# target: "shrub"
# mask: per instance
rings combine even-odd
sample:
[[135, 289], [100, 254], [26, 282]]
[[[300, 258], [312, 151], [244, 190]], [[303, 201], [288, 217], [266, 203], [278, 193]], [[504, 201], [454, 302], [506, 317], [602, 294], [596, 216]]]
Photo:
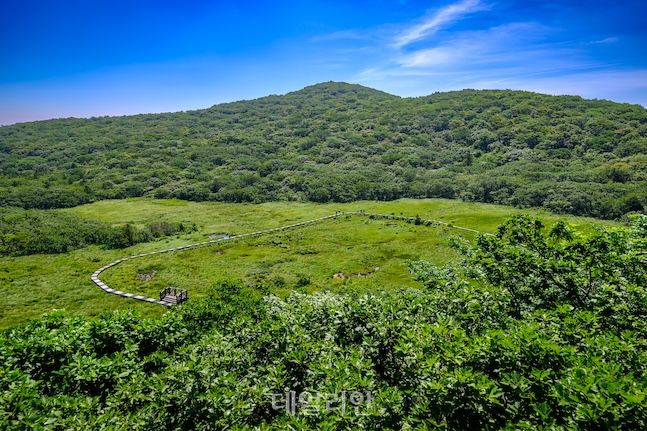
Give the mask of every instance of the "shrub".
[[[132, 313], [104, 314], [94, 321], [57, 313], [0, 334], [0, 426], [4, 429], [60, 428], [173, 429], [275, 428], [294, 429], [646, 429], [647, 425], [647, 317], [645, 313], [645, 256], [647, 217], [636, 217], [631, 228], [600, 231], [581, 238], [560, 222], [547, 231], [538, 220], [519, 216], [502, 225], [495, 237], [481, 237], [475, 245], [456, 243], [467, 259], [464, 265], [441, 268], [425, 262], [411, 262], [411, 272], [424, 287], [366, 294], [292, 293], [285, 298], [262, 296], [258, 290], [230, 281], [215, 286], [207, 297], [185, 303], [156, 320], [141, 320]], [[293, 410], [278, 407], [271, 401], [290, 392], [320, 394], [309, 403], [297, 402]], [[362, 402], [350, 403], [352, 393], [363, 394]], [[342, 395], [346, 398], [344, 411], [339, 400]], [[590, 269], [594, 284], [587, 284]]]

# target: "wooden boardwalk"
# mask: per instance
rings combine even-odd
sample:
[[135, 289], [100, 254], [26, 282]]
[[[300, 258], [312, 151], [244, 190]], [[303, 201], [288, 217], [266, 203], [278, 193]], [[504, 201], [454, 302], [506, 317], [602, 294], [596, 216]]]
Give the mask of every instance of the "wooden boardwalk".
[[417, 221], [429, 225], [440, 225], [473, 233], [482, 234], [480, 231], [468, 228], [453, 225], [442, 221], [425, 219], [421, 219], [417, 217], [399, 216], [391, 214], [368, 213], [363, 211], [351, 211], [347, 212], [336, 212], [335, 214], [309, 220], [302, 222], [274, 228], [221, 238], [146, 253], [129, 256], [112, 262], [96, 270], [91, 277], [92, 282], [107, 293], [154, 304], [158, 304], [168, 307], [175, 305], [177, 301], [172, 298], [168, 298], [157, 299], [113, 289], [99, 278], [100, 274], [108, 269], [116, 266], [123, 262], [148, 256], [179, 251], [208, 246], [215, 244], [239, 239], [257, 237], [263, 235], [287, 230], [314, 224], [344, 216], [360, 216], [378, 219], [398, 220], [413, 223]]
[[110, 263], [96, 270], [91, 277], [92, 282], [105, 292], [123, 297], [155, 304], [163, 305], [168, 307], [175, 305], [175, 301], [160, 299], [156, 299], [111, 288], [99, 278], [100, 274], [104, 271], [126, 261], [153, 255], [178, 251], [202, 247], [233, 240], [260, 236], [266, 234], [278, 232], [305, 226], [321, 222], [353, 213], [339, 212], [332, 215], [326, 216], [289, 225], [237, 235], [233, 235], [225, 238], [220, 238], [157, 251], [129, 256]]

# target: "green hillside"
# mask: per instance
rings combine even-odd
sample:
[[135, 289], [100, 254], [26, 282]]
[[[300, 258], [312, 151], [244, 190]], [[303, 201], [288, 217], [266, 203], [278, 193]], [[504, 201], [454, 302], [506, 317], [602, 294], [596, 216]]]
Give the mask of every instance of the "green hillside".
[[361, 199], [388, 200], [404, 197], [439, 197], [522, 206], [544, 207], [550, 211], [614, 219], [632, 211], [643, 211], [647, 202], [647, 112], [640, 106], [566, 96], [557, 97], [517, 91], [460, 91], [415, 98], [402, 98], [357, 85], [325, 82], [285, 95], [217, 105], [205, 110], [149, 115], [53, 120], [0, 127], [0, 205], [28, 208], [60, 208], [103, 199], [145, 196], [203, 201], [252, 202], [281, 200], [327, 202], [344, 202]]

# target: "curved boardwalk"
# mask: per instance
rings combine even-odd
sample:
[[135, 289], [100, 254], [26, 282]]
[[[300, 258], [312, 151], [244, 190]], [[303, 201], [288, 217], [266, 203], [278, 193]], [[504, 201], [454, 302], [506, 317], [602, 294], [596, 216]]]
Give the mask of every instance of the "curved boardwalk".
[[163, 305], [168, 307], [173, 305], [165, 301], [140, 295], [129, 293], [111, 288], [98, 277], [104, 271], [126, 261], [152, 255], [165, 253], [184, 250], [206, 246], [221, 242], [244, 238], [254, 237], [266, 234], [304, 226], [335, 218], [349, 213], [339, 212], [335, 214], [298, 223], [275, 228], [257, 231], [245, 234], [236, 235], [182, 246], [130, 256], [112, 262], [98, 269], [92, 274], [91, 279], [98, 287], [108, 293], [124, 297], [155, 304]]
[[353, 212], [338, 212], [332, 215], [317, 218], [294, 224], [232, 236], [225, 238], [221, 238], [152, 252], [134, 255], [117, 260], [106, 265], [98, 269], [92, 274], [91, 279], [97, 286], [107, 293], [150, 303], [162, 305], [169, 307], [173, 305], [171, 303], [141, 295], [129, 293], [111, 288], [100, 279], [99, 275], [104, 271], [126, 261], [152, 255], [184, 250], [206, 246], [226, 241], [231, 241], [237, 239], [255, 237], [262, 235], [286, 230], [313, 224], [336, 218], [343, 216], [352, 215], [365, 216], [370, 218], [381, 219], [399, 220], [409, 222], [419, 221], [423, 223], [441, 225], [478, 234], [483, 233], [473, 229], [451, 225], [445, 222], [436, 220], [421, 219], [416, 217], [410, 217], [373, 213], [367, 213], [363, 211], [355, 211]]

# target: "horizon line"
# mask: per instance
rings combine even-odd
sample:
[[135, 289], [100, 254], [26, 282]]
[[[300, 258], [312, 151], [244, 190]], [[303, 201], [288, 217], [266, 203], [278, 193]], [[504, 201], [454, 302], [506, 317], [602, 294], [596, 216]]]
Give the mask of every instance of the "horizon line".
[[467, 87], [460, 89], [441, 91], [437, 91], [427, 94], [415, 96], [403, 96], [395, 94], [376, 88], [356, 83], [344, 81], [322, 81], [307, 85], [301, 88], [280, 93], [272, 93], [256, 97], [230, 100], [223, 100], [206, 107], [190, 108], [186, 109], [178, 108], [177, 110], [144, 112], [117, 114], [109, 113], [100, 115], [80, 116], [53, 117], [27, 121], [20, 121], [8, 123], [0, 123], [0, 127], [6, 127], [18, 125], [51, 121], [74, 120], [90, 120], [108, 118], [112, 118], [131, 117], [143, 115], [157, 115], [181, 113], [200, 111], [210, 109], [217, 106], [227, 104], [253, 101], [273, 96], [280, 97], [299, 92], [309, 88], [324, 84], [342, 84], [355, 86], [381, 92], [390, 96], [405, 99], [414, 99], [423, 97], [427, 97], [438, 94], [445, 94], [466, 91], [499, 91], [522, 92], [552, 97], [578, 97], [583, 100], [590, 101], [599, 101], [619, 104], [634, 105], [647, 109], [647, 106], [640, 103], [624, 102], [601, 98], [587, 98], [581, 95], [564, 93], [554, 94], [522, 89], [500, 88], [486, 88], [480, 89]]

